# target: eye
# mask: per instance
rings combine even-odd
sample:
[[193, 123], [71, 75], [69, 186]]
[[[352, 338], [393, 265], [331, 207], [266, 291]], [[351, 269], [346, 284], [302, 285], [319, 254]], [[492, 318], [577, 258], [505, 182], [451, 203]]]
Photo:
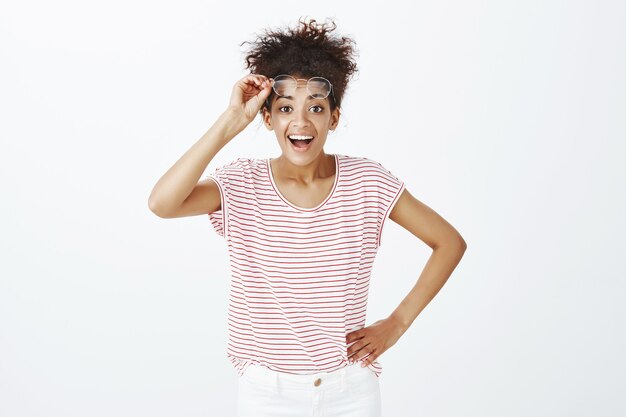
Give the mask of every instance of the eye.
[[[311, 107], [311, 109], [315, 109], [316, 108], [320, 110], [318, 111], [312, 111], [315, 113], [320, 113], [324, 111], [324, 107], [323, 107], [319, 105], [315, 105]], [[287, 113], [289, 111], [284, 111], [282, 110], [288, 108], [291, 109], [291, 106], [286, 105], [278, 108], [279, 112], [283, 113]]]

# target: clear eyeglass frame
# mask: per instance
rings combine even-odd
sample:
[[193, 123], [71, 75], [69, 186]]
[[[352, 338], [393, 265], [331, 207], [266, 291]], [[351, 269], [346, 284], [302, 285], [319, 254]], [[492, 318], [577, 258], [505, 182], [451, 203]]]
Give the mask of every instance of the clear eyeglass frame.
[[[330, 94], [332, 94], [333, 100], [336, 104], [336, 100], [334, 94], [334, 89], [332, 85], [329, 80], [323, 77], [312, 77], [309, 79], [297, 79], [290, 75], [286, 74], [278, 75], [272, 79], [272, 88], [274, 92], [277, 96], [284, 96], [284, 94], [282, 95], [277, 91], [275, 86], [277, 79], [278, 81], [282, 80], [289, 79], [293, 80], [293, 84], [297, 87], [297, 83], [302, 80], [307, 82], [306, 87], [309, 95], [314, 98], [320, 98], [324, 99]], [[320, 81], [324, 82], [323, 83], [328, 85], [328, 90], [324, 96], [322, 97], [318, 95], [312, 94], [311, 84]]]

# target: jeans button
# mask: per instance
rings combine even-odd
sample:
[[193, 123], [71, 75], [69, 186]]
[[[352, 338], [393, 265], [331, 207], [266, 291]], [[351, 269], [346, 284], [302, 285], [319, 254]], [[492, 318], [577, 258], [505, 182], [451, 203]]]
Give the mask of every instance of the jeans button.
[[321, 383], [321, 379], [319, 378], [315, 380], [314, 383], [315, 386], [319, 386]]

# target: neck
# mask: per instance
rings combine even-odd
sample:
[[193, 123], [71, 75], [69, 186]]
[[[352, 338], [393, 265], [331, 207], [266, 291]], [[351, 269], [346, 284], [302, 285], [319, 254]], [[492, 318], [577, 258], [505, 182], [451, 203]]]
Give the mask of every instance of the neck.
[[333, 155], [327, 154], [322, 151], [317, 158], [306, 165], [295, 165], [282, 155], [273, 161], [274, 172], [275, 176], [285, 180], [290, 180], [304, 184], [308, 184], [320, 179], [327, 178], [333, 175], [335, 170], [335, 161]]

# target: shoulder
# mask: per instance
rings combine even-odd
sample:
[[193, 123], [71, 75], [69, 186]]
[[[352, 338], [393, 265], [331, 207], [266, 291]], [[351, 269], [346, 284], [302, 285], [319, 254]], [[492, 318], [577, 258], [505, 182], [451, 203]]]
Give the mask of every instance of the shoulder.
[[217, 166], [212, 172], [223, 175], [234, 176], [248, 174], [256, 170], [262, 169], [264, 165], [265, 161], [264, 159], [240, 157]]
[[355, 169], [357, 168], [361, 169], [376, 168], [377, 166], [377, 162], [367, 157], [363, 156], [345, 155], [341, 154], [337, 154], [340, 163], [343, 167]]
[[371, 158], [363, 156], [355, 156], [341, 155], [341, 159], [342, 163], [345, 168], [354, 172], [359, 172], [365, 176], [372, 176], [386, 178], [384, 179], [398, 180], [398, 178], [388, 169], [381, 163]]

